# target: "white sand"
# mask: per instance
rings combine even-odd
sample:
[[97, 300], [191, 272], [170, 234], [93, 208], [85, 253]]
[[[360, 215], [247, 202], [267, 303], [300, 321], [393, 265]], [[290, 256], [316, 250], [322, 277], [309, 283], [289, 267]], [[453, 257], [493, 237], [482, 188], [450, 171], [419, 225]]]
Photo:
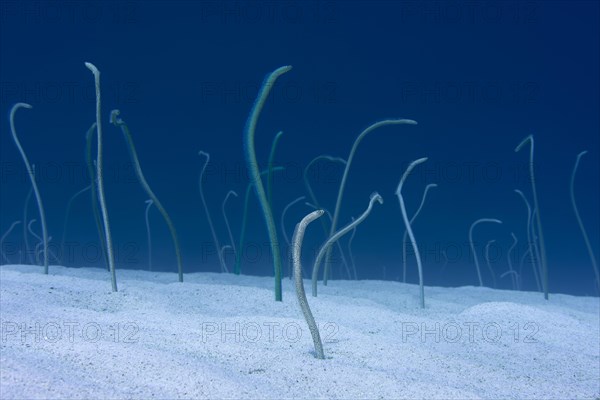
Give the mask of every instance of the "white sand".
[[329, 287], [320, 286], [319, 297], [308, 299], [322, 333], [327, 360], [314, 358], [312, 340], [299, 308], [290, 280], [284, 279], [284, 303], [274, 302], [273, 279], [205, 273], [187, 274], [183, 284], [176, 282], [176, 274], [118, 270], [119, 293], [111, 293], [108, 272], [97, 269], [76, 269], [51, 266], [49, 276], [42, 275], [40, 267], [15, 265], [0, 267], [1, 307], [0, 399], [27, 398], [409, 398], [447, 399], [600, 398], [599, 298], [554, 295], [546, 302], [541, 294], [474, 288], [426, 288], [426, 310], [418, 309], [417, 286], [381, 281], [332, 281]]

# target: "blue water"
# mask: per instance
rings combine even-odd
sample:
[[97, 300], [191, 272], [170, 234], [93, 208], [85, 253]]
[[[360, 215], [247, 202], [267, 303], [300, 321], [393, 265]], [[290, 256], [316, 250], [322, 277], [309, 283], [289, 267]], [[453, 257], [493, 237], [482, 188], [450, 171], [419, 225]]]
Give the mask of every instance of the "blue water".
[[[144, 211], [146, 196], [137, 182], [121, 132], [108, 123], [111, 109], [118, 109], [131, 130], [145, 176], [174, 221], [181, 241], [185, 272], [221, 270], [198, 191], [202, 149], [212, 156], [202, 183], [220, 244], [231, 244], [221, 212], [221, 202], [230, 189], [241, 195], [229, 200], [226, 207], [235, 241], [239, 240], [243, 199], [248, 181], [243, 146], [243, 128], [264, 75], [285, 64], [294, 68], [277, 81], [259, 120], [256, 136], [257, 159], [265, 169], [274, 134], [283, 131], [274, 162], [286, 171], [274, 174], [273, 205], [277, 229], [284, 206], [306, 192], [301, 172], [310, 160], [321, 154], [347, 158], [355, 137], [370, 124], [386, 118], [411, 118], [419, 125], [383, 127], [364, 138], [351, 165], [340, 214], [340, 227], [363, 212], [374, 190], [385, 199], [358, 229], [351, 245], [359, 279], [401, 279], [403, 223], [395, 190], [409, 162], [425, 156], [430, 160], [416, 168], [402, 189], [410, 216], [416, 210], [426, 184], [436, 183], [413, 227], [423, 259], [425, 285], [476, 285], [478, 281], [467, 238], [470, 224], [478, 218], [501, 218], [503, 225], [485, 224], [477, 227], [474, 238], [486, 286], [493, 281], [484, 259], [484, 248], [491, 239], [489, 258], [500, 288], [512, 288], [510, 277], [499, 278], [508, 268], [507, 253], [514, 233], [520, 241], [511, 254], [516, 268], [526, 247], [526, 206], [513, 190], [518, 188], [533, 202], [528, 169], [528, 147], [517, 153], [513, 150], [527, 134], [535, 137], [535, 169], [541, 219], [546, 242], [550, 292], [596, 295], [593, 269], [570, 203], [569, 182], [577, 154], [586, 149], [575, 180], [576, 199], [596, 256], [600, 255], [599, 169], [599, 6], [597, 2], [328, 2], [83, 2], [3, 1], [0, 6], [0, 107], [5, 117], [0, 126], [0, 231], [21, 218], [30, 183], [9, 131], [8, 112], [15, 102], [28, 102], [34, 109], [18, 111], [15, 123], [29, 160], [35, 164], [55, 253], [63, 265], [74, 266], [103, 266], [88, 193], [74, 202], [64, 251], [60, 247], [66, 205], [71, 195], [88, 185], [84, 157], [85, 133], [95, 120], [94, 78], [83, 62], [93, 62], [101, 71], [106, 199], [117, 253], [117, 268], [148, 269], [148, 251]], [[242, 272], [260, 275], [273, 274], [267, 232], [257, 200], [252, 194]], [[155, 208], [150, 212], [153, 268], [176, 272], [175, 256], [169, 232]], [[326, 162], [317, 164], [309, 175], [320, 204], [333, 211], [343, 167]], [[19, 262], [25, 250], [21, 226], [3, 242], [3, 250], [11, 262]], [[317, 223], [308, 230], [303, 254], [308, 267], [326, 234]], [[311, 209], [300, 202], [289, 210], [285, 223], [290, 238], [295, 224]], [[523, 289], [536, 290], [530, 262], [525, 262], [522, 274]], [[409, 245], [407, 282], [417, 282], [416, 263]], [[34, 231], [41, 232], [34, 200], [28, 205]], [[334, 256], [333, 278], [346, 278], [345, 270]], [[347, 236], [341, 242], [349, 261]], [[226, 263], [232, 268], [232, 255], [227, 252]]]

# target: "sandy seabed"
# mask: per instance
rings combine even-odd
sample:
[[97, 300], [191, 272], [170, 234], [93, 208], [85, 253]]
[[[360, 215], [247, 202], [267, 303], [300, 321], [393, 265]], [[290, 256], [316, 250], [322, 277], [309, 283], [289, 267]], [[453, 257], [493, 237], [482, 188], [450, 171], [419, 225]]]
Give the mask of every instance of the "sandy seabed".
[[[284, 279], [284, 302], [274, 302], [273, 278], [207, 273], [185, 274], [185, 283], [178, 283], [176, 274], [118, 270], [119, 293], [111, 293], [108, 272], [100, 269], [51, 266], [47, 277], [37, 266], [7, 265], [0, 267], [0, 317], [1, 321], [0, 399], [186, 398], [253, 399], [309, 398], [484, 399], [594, 399], [600, 397], [600, 299], [553, 294], [547, 302], [540, 293], [506, 291], [474, 287], [447, 288], [426, 287], [426, 309], [419, 309], [417, 285], [381, 281], [330, 281], [328, 286], [319, 285], [319, 298], [307, 298], [321, 331], [326, 360], [315, 359], [311, 336], [298, 306], [291, 280]], [[310, 296], [309, 281], [304, 282]]]

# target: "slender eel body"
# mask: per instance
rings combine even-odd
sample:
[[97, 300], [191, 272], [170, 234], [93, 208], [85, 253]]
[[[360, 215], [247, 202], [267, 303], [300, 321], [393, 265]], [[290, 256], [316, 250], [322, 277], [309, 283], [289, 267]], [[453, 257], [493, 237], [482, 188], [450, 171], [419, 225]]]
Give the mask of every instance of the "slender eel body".
[[319, 331], [309, 306], [307, 300], [303, 284], [301, 260], [301, 249], [306, 227], [312, 222], [320, 217], [324, 214], [324, 210], [316, 210], [306, 216], [297, 224], [292, 241], [292, 256], [294, 268], [294, 275], [296, 291], [298, 301], [308, 325], [313, 339], [317, 359], [324, 359], [325, 357]]

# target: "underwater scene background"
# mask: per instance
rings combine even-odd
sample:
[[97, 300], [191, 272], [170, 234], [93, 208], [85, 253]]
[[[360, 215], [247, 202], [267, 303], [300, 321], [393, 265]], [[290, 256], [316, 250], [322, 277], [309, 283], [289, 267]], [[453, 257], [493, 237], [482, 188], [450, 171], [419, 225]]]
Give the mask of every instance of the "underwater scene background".
[[[520, 189], [532, 204], [528, 147], [516, 153], [514, 148], [530, 133], [535, 137], [535, 175], [548, 261], [550, 292], [598, 296], [593, 268], [571, 205], [569, 186], [577, 154], [585, 150], [575, 177], [575, 198], [596, 257], [600, 254], [599, 61], [599, 4], [595, 2], [393, 2], [389, 1], [227, 2], [82, 2], [2, 1], [0, 19], [0, 108], [4, 114], [0, 129], [0, 230], [4, 233], [14, 220], [21, 220], [30, 182], [11, 135], [8, 114], [15, 102], [29, 102], [34, 109], [18, 111], [15, 124], [24, 148], [36, 171], [57, 263], [71, 267], [104, 266], [88, 194], [74, 201], [64, 242], [61, 246], [66, 206], [72, 195], [90, 184], [85, 165], [85, 134], [95, 119], [94, 81], [84, 62], [93, 62], [101, 72], [106, 197], [115, 247], [117, 269], [149, 269], [145, 217], [146, 195], [138, 183], [120, 130], [109, 124], [110, 111], [117, 108], [129, 126], [146, 179], [171, 216], [181, 241], [184, 272], [220, 271], [218, 257], [199, 193], [199, 174], [205, 160], [197, 152], [211, 153], [202, 186], [220, 244], [231, 244], [220, 208], [229, 189], [240, 196], [229, 198], [225, 208], [237, 247], [248, 180], [242, 132], [264, 75], [285, 64], [294, 68], [277, 81], [261, 114], [256, 133], [257, 156], [261, 169], [266, 169], [273, 138], [282, 130], [273, 163], [286, 169], [274, 174], [272, 203], [280, 241], [284, 245], [280, 217], [287, 203], [307, 194], [302, 174], [309, 161], [322, 154], [347, 158], [356, 136], [371, 123], [388, 118], [413, 118], [419, 125], [384, 127], [368, 135], [359, 146], [348, 176], [338, 226], [345, 225], [365, 211], [371, 192], [378, 191], [384, 200], [357, 229], [351, 245], [359, 279], [402, 279], [402, 237], [405, 229], [395, 191], [408, 163], [425, 156], [429, 160], [415, 169], [402, 190], [410, 216], [416, 211], [426, 185], [435, 182], [413, 227], [422, 258], [425, 285], [458, 286], [478, 284], [468, 236], [469, 227], [478, 218], [498, 218], [504, 223], [478, 225], [474, 239], [486, 286], [492, 286], [492, 278], [483, 261], [486, 244], [491, 240], [488, 256], [499, 288], [511, 288], [507, 256], [514, 232], [519, 241], [510, 260], [517, 267], [527, 246], [527, 208], [514, 190]], [[252, 191], [242, 267], [243, 274], [273, 275], [267, 229], [255, 195]], [[319, 162], [307, 173], [320, 204], [333, 212], [343, 168], [339, 163]], [[177, 272], [174, 250], [167, 226], [156, 211], [151, 209], [152, 265], [155, 270]], [[2, 250], [12, 263], [20, 263], [25, 250], [21, 226], [4, 240]], [[284, 222], [290, 238], [295, 224], [312, 209], [301, 202], [289, 208]], [[306, 235], [304, 254], [311, 260], [326, 237], [320, 227]], [[521, 276], [524, 290], [537, 290], [530, 262], [526, 258]], [[409, 245], [407, 282], [418, 282], [415, 258]], [[348, 279], [338, 253], [334, 252], [333, 279]], [[27, 209], [35, 232], [41, 230], [34, 198]], [[234, 256], [226, 252], [226, 263], [231, 268]], [[347, 236], [341, 242], [349, 260]]]

